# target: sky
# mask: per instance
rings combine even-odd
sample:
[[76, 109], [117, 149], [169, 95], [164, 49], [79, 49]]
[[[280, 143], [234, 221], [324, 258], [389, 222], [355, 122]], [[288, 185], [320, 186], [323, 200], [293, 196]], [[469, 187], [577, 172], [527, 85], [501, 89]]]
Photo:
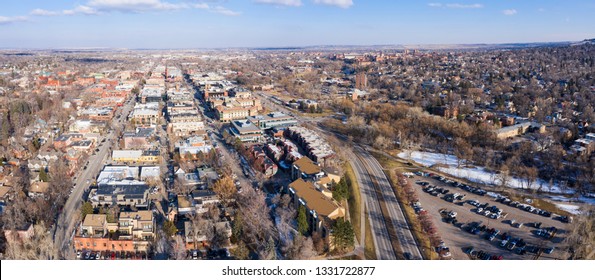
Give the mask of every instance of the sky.
[[134, 48], [175, 49], [255, 47], [283, 47], [329, 45], [457, 44], [578, 41], [595, 37], [595, 0], [540, 0], [447, 1], [433, 0], [424, 1], [386, 0], [74, 0], [0, 0], [0, 48]]

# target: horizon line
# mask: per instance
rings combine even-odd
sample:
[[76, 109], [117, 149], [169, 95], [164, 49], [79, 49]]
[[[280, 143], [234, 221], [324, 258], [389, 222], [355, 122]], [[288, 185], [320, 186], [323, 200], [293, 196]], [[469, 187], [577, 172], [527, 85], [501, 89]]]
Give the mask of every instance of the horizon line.
[[231, 49], [250, 50], [261, 50], [272, 49], [270, 50], [320, 48], [351, 48], [382, 47], [396, 47], [405, 49], [409, 46], [422, 47], [430, 47], [445, 46], [445, 48], [437, 48], [440, 49], [448, 49], [449, 46], [458, 46], [462, 47], [467, 46], [504, 46], [508, 45], [533, 44], [557, 44], [576, 43], [595, 40], [595, 37], [592, 39], [557, 41], [545, 41], [523, 42], [489, 43], [413, 43], [391, 44], [321, 44], [285, 46], [274, 46], [232, 47], [189, 47], [181, 48], [137, 47], [133, 48], [125, 47], [0, 47], [0, 51], [19, 50], [41, 51], [48, 50], [138, 50], [188, 50], [227, 50]]

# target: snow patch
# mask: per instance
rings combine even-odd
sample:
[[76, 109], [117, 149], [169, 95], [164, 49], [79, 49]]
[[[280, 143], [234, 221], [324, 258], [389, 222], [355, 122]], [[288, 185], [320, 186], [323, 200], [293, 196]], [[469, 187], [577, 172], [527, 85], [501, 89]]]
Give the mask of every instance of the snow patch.
[[580, 208], [581, 207], [577, 205], [559, 204], [555, 204], [557, 208], [572, 214], [574, 215], [578, 215], [581, 214]]
[[[496, 173], [488, 170], [482, 167], [469, 166], [463, 167], [457, 167], [459, 162], [457, 157], [452, 155], [428, 152], [410, 151], [405, 151], [398, 154], [398, 156], [405, 159], [412, 160], [424, 166], [429, 167], [437, 164], [449, 167], [437, 167], [436, 169], [447, 174], [460, 178], [466, 179], [470, 181], [483, 184], [496, 186], [501, 185], [502, 179], [502, 175]], [[507, 187], [521, 189], [533, 189], [545, 192], [564, 194], [572, 194], [573, 190], [562, 190], [558, 184], [551, 184], [543, 180], [539, 179], [529, 184], [524, 180], [513, 177], [508, 177], [506, 184]]]

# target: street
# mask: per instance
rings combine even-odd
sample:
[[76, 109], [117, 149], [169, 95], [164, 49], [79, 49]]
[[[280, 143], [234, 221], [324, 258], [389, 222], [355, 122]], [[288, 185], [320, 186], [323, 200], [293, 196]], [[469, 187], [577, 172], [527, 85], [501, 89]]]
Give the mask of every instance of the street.
[[[62, 212], [58, 217], [54, 237], [54, 243], [64, 259], [74, 259], [74, 253], [71, 242], [76, 223], [80, 222], [77, 213], [82, 202], [83, 193], [87, 192], [90, 184], [86, 180], [93, 181], [103, 166], [103, 162], [110, 156], [107, 154], [111, 152], [112, 144], [118, 140], [114, 134], [115, 130], [111, 129], [109, 133], [105, 136], [105, 140], [99, 148], [99, 152], [89, 157], [87, 169], [79, 169], [78, 176], [74, 182], [76, 186], [66, 202]], [[124, 121], [132, 108], [132, 104], [128, 101], [120, 110], [120, 118], [115, 126], [123, 125]]]

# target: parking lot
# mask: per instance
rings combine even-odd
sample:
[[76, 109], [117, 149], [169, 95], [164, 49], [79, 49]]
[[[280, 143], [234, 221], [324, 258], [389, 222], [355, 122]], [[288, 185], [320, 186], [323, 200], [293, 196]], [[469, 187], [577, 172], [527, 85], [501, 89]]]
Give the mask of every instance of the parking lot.
[[[536, 256], [532, 252], [541, 247], [540, 259], [554, 259], [563, 257], [562, 242], [566, 234], [565, 230], [568, 225], [552, 217], [546, 217], [547, 213], [543, 212], [541, 214], [529, 212], [529, 208], [522, 210], [514, 202], [511, 206], [496, 200], [496, 194], [478, 190], [474, 193], [464, 189], [464, 186], [455, 187], [456, 183], [446, 179], [440, 180], [438, 176], [423, 176], [413, 175], [408, 179], [417, 190], [421, 207], [431, 215], [443, 239], [450, 250], [454, 259], [467, 259], [471, 257], [463, 250], [473, 246], [474, 256], [480, 251], [487, 252], [496, 258], [500, 256], [504, 259], [532, 259]], [[524, 249], [511, 245], [511, 243], [526, 244]], [[545, 229], [548, 229], [555, 226], [555, 234], [547, 233]], [[541, 234], [546, 237], [538, 236], [537, 224], [541, 230]], [[433, 191], [427, 192], [422, 189], [432, 187]], [[528, 202], [518, 202], [528, 206]], [[492, 241], [487, 239], [493, 234]], [[555, 248], [548, 254], [550, 248]], [[504, 242], [503, 237], [509, 241]], [[455, 220], [454, 225], [451, 220]]]

